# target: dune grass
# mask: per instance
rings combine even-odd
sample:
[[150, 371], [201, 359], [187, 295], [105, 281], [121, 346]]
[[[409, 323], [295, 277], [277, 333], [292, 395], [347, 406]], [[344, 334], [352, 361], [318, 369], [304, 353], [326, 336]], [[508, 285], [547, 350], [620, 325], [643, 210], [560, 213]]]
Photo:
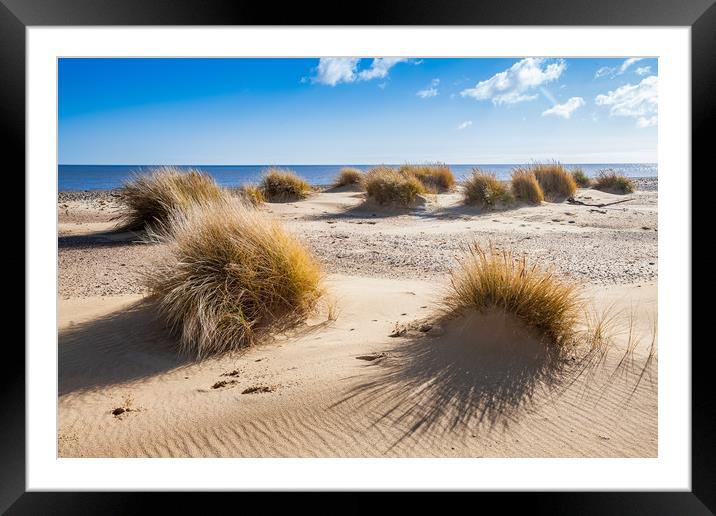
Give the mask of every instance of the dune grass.
[[587, 176], [581, 168], [576, 168], [571, 171], [572, 177], [579, 188], [589, 188], [592, 183], [591, 179]]
[[244, 201], [253, 206], [257, 206], [263, 204], [266, 200], [263, 191], [259, 186], [253, 185], [244, 185], [238, 189], [238, 196]]
[[531, 170], [523, 168], [518, 168], [512, 171], [511, 180], [511, 192], [515, 199], [531, 204], [541, 204], [544, 200], [544, 194], [541, 187], [534, 174]]
[[368, 171], [365, 176], [364, 183], [367, 195], [367, 199], [375, 202], [381, 205], [392, 205], [402, 207], [408, 207], [414, 204], [420, 194], [426, 193], [425, 187], [416, 177], [385, 166], [378, 166]]
[[309, 183], [292, 171], [287, 169], [271, 168], [265, 172], [260, 186], [265, 198], [269, 202], [287, 202], [304, 199], [312, 192]]
[[167, 166], [156, 168], [145, 174], [136, 174], [119, 189], [119, 202], [121, 206], [118, 218], [117, 229], [122, 230], [134, 231], [163, 224], [167, 221], [171, 212], [175, 210], [185, 210], [195, 203], [203, 203], [215, 201], [223, 196], [223, 191], [216, 183], [211, 176], [198, 170], [182, 170]]
[[469, 177], [464, 183], [463, 202], [470, 205], [476, 205], [482, 208], [491, 209], [495, 207], [498, 203], [508, 203], [514, 199], [506, 185], [497, 179], [493, 173], [484, 172], [479, 169], [474, 169]]
[[435, 192], [448, 191], [454, 188], [456, 183], [454, 175], [447, 165], [439, 163], [416, 165], [418, 164], [404, 164], [399, 168], [399, 172], [408, 176], [412, 176], [421, 182], [426, 191]]
[[340, 170], [338, 175], [334, 181], [332, 187], [356, 186], [362, 186], [364, 177], [364, 173], [358, 169], [349, 167], [345, 167]]
[[599, 172], [593, 186], [594, 189], [610, 193], [623, 194], [633, 193], [635, 189], [633, 181], [626, 177], [618, 174], [612, 170], [604, 170]]
[[534, 174], [541, 187], [545, 197], [549, 200], [562, 200], [567, 198], [573, 196], [577, 189], [577, 185], [571, 173], [559, 163], [555, 162], [553, 163], [538, 163], [534, 164], [529, 167]]
[[248, 346], [274, 331], [284, 330], [304, 320], [313, 309], [323, 293], [321, 268], [309, 251], [277, 222], [265, 217], [255, 208], [227, 199], [209, 204], [194, 205], [187, 210], [173, 212], [165, 228], [148, 233], [148, 240], [168, 244], [170, 259], [145, 274], [145, 282], [158, 305], [160, 314], [179, 338], [181, 352], [198, 358]]
[[553, 345], [562, 346], [572, 342], [576, 334], [582, 308], [582, 301], [576, 285], [558, 278], [550, 271], [528, 262], [526, 258], [517, 258], [509, 251], [497, 251], [492, 247], [486, 250], [473, 242], [459, 261], [458, 267], [451, 272], [451, 281], [445, 304], [448, 314], [461, 315], [470, 310], [481, 312], [495, 308], [513, 315]]

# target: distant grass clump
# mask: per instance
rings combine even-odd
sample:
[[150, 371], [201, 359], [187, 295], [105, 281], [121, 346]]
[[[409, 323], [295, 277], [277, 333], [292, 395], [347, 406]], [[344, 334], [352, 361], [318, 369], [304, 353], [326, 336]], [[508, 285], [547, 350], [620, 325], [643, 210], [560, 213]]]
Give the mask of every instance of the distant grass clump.
[[257, 206], [263, 204], [266, 200], [262, 189], [255, 185], [244, 185], [238, 189], [238, 193], [240, 198], [249, 204], [253, 206]]
[[267, 201], [272, 202], [287, 202], [304, 199], [310, 194], [311, 188], [307, 181], [302, 178], [292, 171], [286, 169], [270, 168], [264, 175], [260, 186]]
[[334, 187], [355, 186], [362, 186], [364, 175], [362, 171], [355, 168], [347, 167], [341, 169], [333, 184]]
[[579, 188], [589, 188], [592, 183], [591, 179], [587, 176], [581, 168], [576, 168], [571, 171], [572, 177]]
[[456, 183], [454, 175], [448, 166], [439, 163], [421, 165], [409, 164], [402, 165], [398, 170], [403, 174], [414, 177], [423, 184], [424, 188], [428, 191], [434, 192], [447, 191], [453, 189]]
[[593, 188], [602, 191], [618, 194], [624, 194], [633, 193], [635, 189], [633, 181], [626, 177], [618, 174], [612, 170], [602, 170], [598, 175], [594, 183]]
[[381, 205], [393, 205], [403, 207], [409, 207], [416, 201], [419, 195], [426, 192], [424, 185], [415, 177], [385, 166], [379, 166], [370, 170], [366, 173], [364, 183], [368, 199], [373, 201]]
[[508, 251], [485, 250], [477, 244], [473, 243], [462, 258], [457, 268], [452, 271], [450, 289], [444, 302], [449, 313], [457, 315], [470, 310], [481, 312], [494, 308], [502, 310], [513, 315], [553, 344], [561, 346], [570, 342], [575, 338], [577, 325], [580, 320], [582, 304], [577, 287], [572, 283], [558, 279], [549, 271], [529, 262], [524, 258], [516, 258]]
[[512, 195], [503, 182], [499, 181], [493, 173], [484, 172], [478, 169], [474, 169], [469, 177], [464, 184], [464, 203], [489, 209], [493, 208], [499, 203], [508, 203], [513, 199]]
[[541, 187], [545, 197], [551, 200], [558, 200], [567, 198], [573, 196], [577, 189], [577, 185], [571, 173], [559, 163], [540, 163], [529, 166]]
[[118, 229], [132, 231], [163, 224], [167, 221], [171, 212], [177, 210], [185, 210], [194, 204], [210, 202], [220, 199], [224, 195], [223, 191], [209, 175], [197, 170], [184, 171], [173, 167], [159, 167], [146, 174], [138, 174], [134, 176], [119, 189], [120, 208]]
[[513, 171], [511, 178], [511, 191], [515, 199], [532, 204], [541, 204], [544, 200], [544, 194], [541, 187], [534, 174], [530, 169], [518, 168]]
[[321, 269], [309, 251], [275, 221], [264, 217], [255, 209], [240, 203], [225, 200], [211, 204], [195, 205], [186, 211], [172, 213], [167, 227], [150, 233], [148, 238], [168, 245], [170, 259], [145, 274], [146, 284], [158, 304], [160, 314], [180, 339], [180, 351], [199, 358], [251, 345], [264, 336], [278, 330], [284, 330], [304, 320], [313, 309], [323, 293]]

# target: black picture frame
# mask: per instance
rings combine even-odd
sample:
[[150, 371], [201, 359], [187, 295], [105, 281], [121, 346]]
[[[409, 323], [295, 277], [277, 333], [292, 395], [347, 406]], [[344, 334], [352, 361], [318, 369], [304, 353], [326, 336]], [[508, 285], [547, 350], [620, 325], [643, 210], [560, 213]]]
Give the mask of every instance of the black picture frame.
[[[402, 0], [382, 3], [361, 2], [359, 8], [349, 9], [340, 3], [329, 5], [308, 5], [302, 2], [281, 4], [280, 8], [270, 3], [187, 0], [0, 0], [0, 76], [3, 80], [0, 95], [0, 114], [6, 148], [5, 156], [13, 170], [25, 170], [25, 31], [28, 26], [137, 25], [344, 25], [350, 20], [352, 25], [470, 25], [691, 26], [692, 58], [692, 168], [710, 172], [707, 162], [707, 127], [713, 127], [716, 99], [716, 0], [551, 0], [545, 1], [503, 0], [499, 2]], [[716, 510], [716, 477], [714, 463], [714, 424], [716, 412], [709, 380], [712, 366], [708, 359], [710, 338], [692, 346], [692, 492], [540, 493], [483, 494], [490, 498], [500, 496], [501, 511], [528, 503], [530, 513], [627, 514], [713, 514]], [[9, 349], [15, 342], [9, 339], [4, 351], [7, 361], [0, 378], [3, 415], [0, 424], [0, 510], [12, 514], [36, 514], [133, 513], [149, 507], [147, 498], [161, 496], [162, 510], [189, 509], [183, 494], [75, 493], [25, 492], [25, 356], [22, 349]], [[350, 505], [356, 510], [373, 510], [368, 505]], [[25, 191], [24, 181], [16, 187]], [[419, 495], [413, 500], [424, 503]], [[26, 278], [33, 271], [25, 269]]]

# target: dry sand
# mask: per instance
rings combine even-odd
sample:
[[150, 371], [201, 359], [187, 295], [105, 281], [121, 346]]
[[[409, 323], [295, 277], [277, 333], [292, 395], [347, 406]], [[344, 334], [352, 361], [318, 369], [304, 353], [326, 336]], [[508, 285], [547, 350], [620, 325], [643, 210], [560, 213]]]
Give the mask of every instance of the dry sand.
[[[59, 195], [59, 455], [63, 457], [326, 457], [448, 457], [654, 457], [657, 453], [657, 420], [656, 361], [651, 361], [640, 379], [649, 351], [651, 322], [657, 311], [657, 181], [640, 181], [640, 190], [627, 197], [580, 189], [577, 198], [592, 205], [630, 198], [629, 202], [598, 208], [561, 203], [485, 213], [460, 206], [457, 193], [432, 197], [418, 210], [399, 212], [362, 208], [362, 193], [327, 191], [302, 202], [266, 205], [263, 210], [281, 220], [311, 247], [327, 268], [329, 293], [338, 308], [338, 320], [328, 322], [326, 305], [302, 329], [246, 351], [194, 363], [177, 357], [170, 338], [143, 297], [139, 273], [162, 256], [161, 246], [137, 243], [137, 235], [111, 233], [116, 206], [110, 193]], [[627, 345], [625, 332], [603, 359], [584, 369], [581, 351], [567, 364], [553, 364], [515, 323], [495, 314], [440, 325], [436, 315], [447, 272], [461, 246], [472, 240], [507, 247], [547, 261], [560, 273], [580, 280], [596, 306], [633, 311], [641, 343], [618, 368]], [[508, 362], [491, 352], [494, 345], [508, 346], [517, 340], [522, 343]]]

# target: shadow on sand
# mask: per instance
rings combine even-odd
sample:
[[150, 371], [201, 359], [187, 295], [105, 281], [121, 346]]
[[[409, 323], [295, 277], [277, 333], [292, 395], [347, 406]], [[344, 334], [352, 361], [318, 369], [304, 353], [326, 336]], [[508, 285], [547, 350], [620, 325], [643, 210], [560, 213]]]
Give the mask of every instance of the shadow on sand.
[[503, 314], [451, 322], [452, 328], [439, 336], [414, 334], [405, 338], [390, 351], [386, 359], [364, 366], [376, 369], [370, 380], [354, 388], [333, 407], [349, 402], [366, 409], [375, 417], [373, 424], [383, 423], [402, 429], [401, 436], [391, 448], [413, 434], [424, 432], [443, 434], [461, 428], [507, 426], [520, 410], [530, 407], [539, 389], [551, 391], [563, 382], [568, 362], [564, 353], [542, 343]]
[[163, 323], [157, 320], [150, 301], [144, 300], [102, 317], [61, 330], [58, 337], [58, 390], [60, 395], [139, 379], [174, 370], [191, 362], [190, 358], [178, 356], [176, 341], [169, 333]]
[[[491, 209], [481, 208], [474, 206], [458, 203], [441, 206], [437, 206], [428, 199], [424, 199], [422, 202], [410, 207], [401, 207], [386, 205], [380, 205], [370, 202], [364, 202], [348, 206], [338, 212], [327, 212], [319, 214], [305, 216], [307, 220], [375, 219], [389, 218], [404, 215], [433, 220], [468, 220], [498, 215], [498, 214], [516, 210], [528, 206], [524, 203], [516, 203]], [[355, 197], [362, 196], [358, 193]]]
[[58, 248], [112, 247], [131, 245], [142, 245], [140, 234], [136, 232], [115, 230], [106, 231], [79, 235], [70, 235], [58, 236]]
[[[174, 336], [158, 316], [155, 304], [150, 297], [99, 318], [71, 326], [60, 331], [58, 337], [58, 391], [60, 395], [130, 382], [170, 372], [199, 363], [200, 359], [179, 352], [178, 337]], [[233, 350], [207, 358], [206, 361], [224, 356], [240, 356], [256, 346], [274, 342], [273, 337], [279, 335], [297, 338], [315, 334], [334, 324], [332, 320], [320, 321], [310, 324], [297, 323], [294, 319], [287, 317], [273, 322], [260, 337], [261, 341], [252, 346]], [[257, 327], [258, 332], [265, 331]]]

